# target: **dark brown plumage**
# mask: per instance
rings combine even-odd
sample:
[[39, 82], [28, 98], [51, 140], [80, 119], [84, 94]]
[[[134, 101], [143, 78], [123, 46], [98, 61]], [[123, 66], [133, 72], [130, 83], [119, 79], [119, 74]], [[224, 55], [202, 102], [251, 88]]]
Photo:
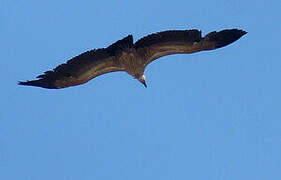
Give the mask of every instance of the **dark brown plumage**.
[[243, 30], [233, 29], [224, 30], [219, 32], [214, 31], [208, 34], [204, 37], [201, 36], [201, 31], [195, 30], [179, 30], [165, 31], [149, 35], [140, 39], [135, 43], [133, 43], [133, 37], [130, 35], [118, 41], [106, 48], [98, 49], [85, 52], [56, 67], [55, 69], [48, 71], [41, 75], [37, 76], [38, 79], [24, 82], [19, 82], [19, 85], [35, 86], [52, 89], [64, 88], [85, 83], [98, 76], [103, 74], [115, 71], [124, 71], [133, 76], [146, 86], [144, 72], [146, 66], [151, 62], [163, 56], [174, 54], [186, 54], [193, 53], [205, 50], [211, 50], [223, 47], [234, 42], [247, 33]]

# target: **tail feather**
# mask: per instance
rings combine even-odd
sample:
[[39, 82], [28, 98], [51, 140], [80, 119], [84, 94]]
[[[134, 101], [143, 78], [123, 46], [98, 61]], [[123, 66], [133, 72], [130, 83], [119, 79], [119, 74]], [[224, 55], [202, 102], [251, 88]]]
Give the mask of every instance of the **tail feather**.
[[26, 82], [20, 81], [19, 80], [18, 85], [33, 86], [45, 88], [52, 89], [57, 89], [57, 86], [56, 88], [53, 82], [52, 82], [41, 79], [37, 80], [25, 81]]

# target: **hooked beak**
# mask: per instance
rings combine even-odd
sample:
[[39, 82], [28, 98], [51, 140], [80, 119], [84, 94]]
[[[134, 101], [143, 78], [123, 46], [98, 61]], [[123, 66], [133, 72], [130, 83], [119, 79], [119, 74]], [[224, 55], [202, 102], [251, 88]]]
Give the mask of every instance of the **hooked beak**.
[[147, 85], [145, 81], [141, 83], [144, 85], [147, 89]]
[[142, 76], [141, 75], [138, 79], [147, 89], [147, 86], [145, 80], [145, 75], [143, 73]]

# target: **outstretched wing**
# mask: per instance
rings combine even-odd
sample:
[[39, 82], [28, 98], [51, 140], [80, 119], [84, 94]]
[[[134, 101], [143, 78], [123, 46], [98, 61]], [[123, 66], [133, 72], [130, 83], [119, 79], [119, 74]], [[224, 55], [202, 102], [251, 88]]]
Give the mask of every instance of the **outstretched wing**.
[[94, 78], [100, 75], [111, 72], [116, 71], [121, 71], [125, 70], [121, 67], [116, 54], [127, 48], [131, 48], [133, 45], [133, 39], [131, 34], [123, 39], [118, 41], [106, 48], [88, 51], [81, 54], [71, 59], [65, 63], [58, 66], [54, 69], [50, 71], [46, 71], [44, 74], [37, 76], [37, 80], [28, 81], [24, 82], [19, 82], [20, 85], [38, 86], [40, 87], [52, 89], [63, 88], [77, 85], [85, 83]]
[[210, 50], [220, 48], [232, 43], [242, 37], [246, 32], [242, 30], [234, 29], [223, 30], [219, 32], [214, 31], [208, 34], [202, 38], [201, 31], [193, 29], [195, 30], [183, 30], [165, 31], [149, 35], [137, 41], [134, 45], [137, 51], [143, 58], [143, 65], [145, 66], [154, 60], [163, 56], [174, 54], [185, 54], [197, 52], [205, 50]]

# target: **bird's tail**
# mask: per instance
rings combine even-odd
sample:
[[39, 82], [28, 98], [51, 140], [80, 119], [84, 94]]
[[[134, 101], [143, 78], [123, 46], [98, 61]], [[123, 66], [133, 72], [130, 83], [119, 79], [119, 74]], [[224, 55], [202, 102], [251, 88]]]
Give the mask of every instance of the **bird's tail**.
[[215, 42], [216, 47], [214, 48], [220, 48], [228, 45], [234, 42], [239, 39], [244, 35], [248, 33], [247, 32], [242, 30], [234, 29], [226, 29], [228, 30], [224, 30], [217, 32], [212, 32], [208, 34], [204, 37], [204, 40], [212, 42]]
[[24, 81], [19, 81], [18, 84], [19, 85], [33, 86], [46, 88], [51, 89], [56, 89], [58, 88], [54, 86], [54, 82], [53, 84], [52, 82], [41, 79], [37, 80], [33, 80], [29, 81], [22, 82]]

